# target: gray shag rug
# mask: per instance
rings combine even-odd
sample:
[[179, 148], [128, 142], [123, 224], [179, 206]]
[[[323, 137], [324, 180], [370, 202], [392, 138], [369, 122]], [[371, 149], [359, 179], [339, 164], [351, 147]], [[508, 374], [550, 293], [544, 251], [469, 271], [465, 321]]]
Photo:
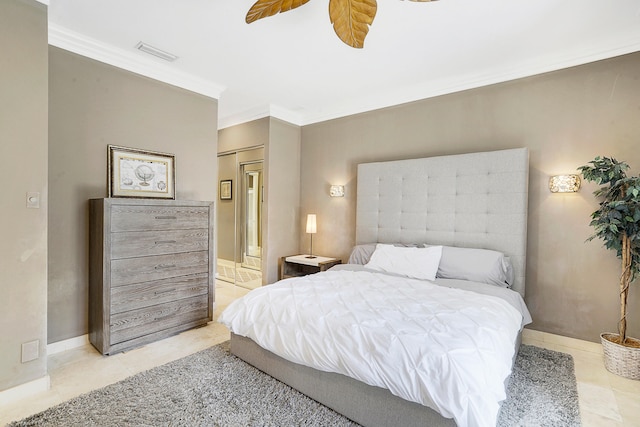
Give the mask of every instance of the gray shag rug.
[[[26, 426], [285, 426], [358, 426], [353, 422], [254, 368], [229, 353], [229, 347], [227, 342], [138, 374], [119, 382], [85, 394], [20, 421], [10, 424], [11, 427]], [[570, 355], [522, 344], [510, 382], [507, 400], [503, 403], [498, 426], [580, 426], [577, 391], [573, 360]]]

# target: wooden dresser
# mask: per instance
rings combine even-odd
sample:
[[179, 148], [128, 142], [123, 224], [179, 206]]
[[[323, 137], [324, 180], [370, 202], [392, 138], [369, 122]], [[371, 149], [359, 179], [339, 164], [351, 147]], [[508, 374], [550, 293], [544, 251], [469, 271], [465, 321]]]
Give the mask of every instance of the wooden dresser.
[[212, 321], [214, 294], [213, 203], [197, 201], [106, 198], [90, 200], [89, 340], [102, 354], [112, 354], [151, 342]]

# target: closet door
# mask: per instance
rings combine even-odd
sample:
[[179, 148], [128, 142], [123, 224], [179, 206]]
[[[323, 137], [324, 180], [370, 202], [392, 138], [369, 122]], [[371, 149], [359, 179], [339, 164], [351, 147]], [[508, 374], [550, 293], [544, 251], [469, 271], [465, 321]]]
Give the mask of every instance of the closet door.
[[263, 219], [262, 211], [263, 201], [263, 166], [264, 149], [260, 147], [236, 152], [220, 154], [218, 158], [218, 173], [219, 183], [225, 182], [227, 186], [231, 181], [231, 198], [220, 195], [217, 207], [217, 279], [231, 284], [249, 289], [253, 289], [262, 285]]

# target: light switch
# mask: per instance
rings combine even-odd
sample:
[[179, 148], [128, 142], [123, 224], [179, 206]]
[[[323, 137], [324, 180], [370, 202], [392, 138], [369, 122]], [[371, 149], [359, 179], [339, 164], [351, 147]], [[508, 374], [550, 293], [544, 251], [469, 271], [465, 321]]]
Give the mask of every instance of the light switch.
[[38, 192], [27, 192], [26, 199], [26, 207], [29, 208], [40, 208], [40, 193]]

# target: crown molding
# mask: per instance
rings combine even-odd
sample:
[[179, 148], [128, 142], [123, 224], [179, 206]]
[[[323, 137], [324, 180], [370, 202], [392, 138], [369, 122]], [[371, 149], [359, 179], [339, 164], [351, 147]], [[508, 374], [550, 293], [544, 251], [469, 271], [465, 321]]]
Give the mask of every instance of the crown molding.
[[640, 51], [640, 32], [625, 40], [618, 40], [608, 45], [595, 46], [587, 51], [575, 52], [569, 57], [556, 58], [537, 58], [519, 66], [506, 71], [502, 70], [492, 70], [483, 74], [460, 76], [453, 78], [411, 86], [380, 97], [371, 97], [367, 99], [357, 99], [348, 106], [336, 109], [324, 109], [322, 113], [306, 113], [297, 124], [303, 126], [398, 105], [462, 91], [533, 76], [615, 57]]
[[304, 126], [408, 103], [467, 90], [533, 76], [615, 57], [640, 51], [640, 33], [625, 40], [610, 41], [608, 45], [593, 46], [587, 51], [575, 52], [568, 57], [535, 58], [528, 62], [508, 70], [500, 69], [491, 70], [481, 73], [428, 82], [403, 88], [387, 94], [379, 95], [375, 94], [366, 98], [355, 98], [347, 106], [343, 98], [338, 108], [323, 108], [321, 112], [298, 113], [276, 105], [266, 106], [219, 119], [219, 126], [222, 128], [244, 123], [270, 115], [299, 126]]
[[180, 71], [177, 71], [171, 67], [156, 61], [139, 56], [136, 52], [132, 52], [109, 45], [54, 24], [49, 23], [48, 31], [49, 45], [57, 47], [98, 61], [144, 76], [178, 87], [218, 100], [225, 87]]
[[245, 123], [267, 117], [273, 117], [287, 122], [296, 125], [300, 126], [303, 121], [302, 115], [294, 111], [272, 104], [258, 107], [236, 114], [218, 118], [218, 128], [222, 129]]
[[270, 115], [275, 118], [282, 120], [295, 125], [301, 126], [304, 121], [303, 118], [303, 114], [277, 105], [271, 104], [270, 107]]
[[265, 105], [246, 110], [240, 113], [230, 115], [222, 117], [218, 116], [218, 130], [223, 129], [256, 120], [266, 117], [270, 116], [270, 109], [268, 105]]
[[[295, 111], [273, 104], [256, 107], [240, 113], [219, 117], [218, 128], [222, 129], [269, 116], [274, 117], [299, 126], [303, 126], [439, 96], [541, 74], [640, 51], [640, 33], [632, 35], [625, 40], [618, 39], [605, 41], [600, 45], [591, 46], [585, 51], [572, 52], [572, 56], [533, 58], [506, 71], [502, 69], [486, 70], [479, 74], [471, 74], [427, 82], [397, 90], [392, 93], [371, 95], [367, 97], [353, 99], [348, 105], [343, 100], [333, 108], [324, 106], [321, 110], [301, 112]], [[171, 67], [123, 49], [117, 48], [50, 23], [49, 28], [49, 44], [132, 72], [213, 98], [219, 99], [225, 87], [187, 73], [177, 71]], [[48, 4], [49, 0], [37, 0], [44, 4]]]

